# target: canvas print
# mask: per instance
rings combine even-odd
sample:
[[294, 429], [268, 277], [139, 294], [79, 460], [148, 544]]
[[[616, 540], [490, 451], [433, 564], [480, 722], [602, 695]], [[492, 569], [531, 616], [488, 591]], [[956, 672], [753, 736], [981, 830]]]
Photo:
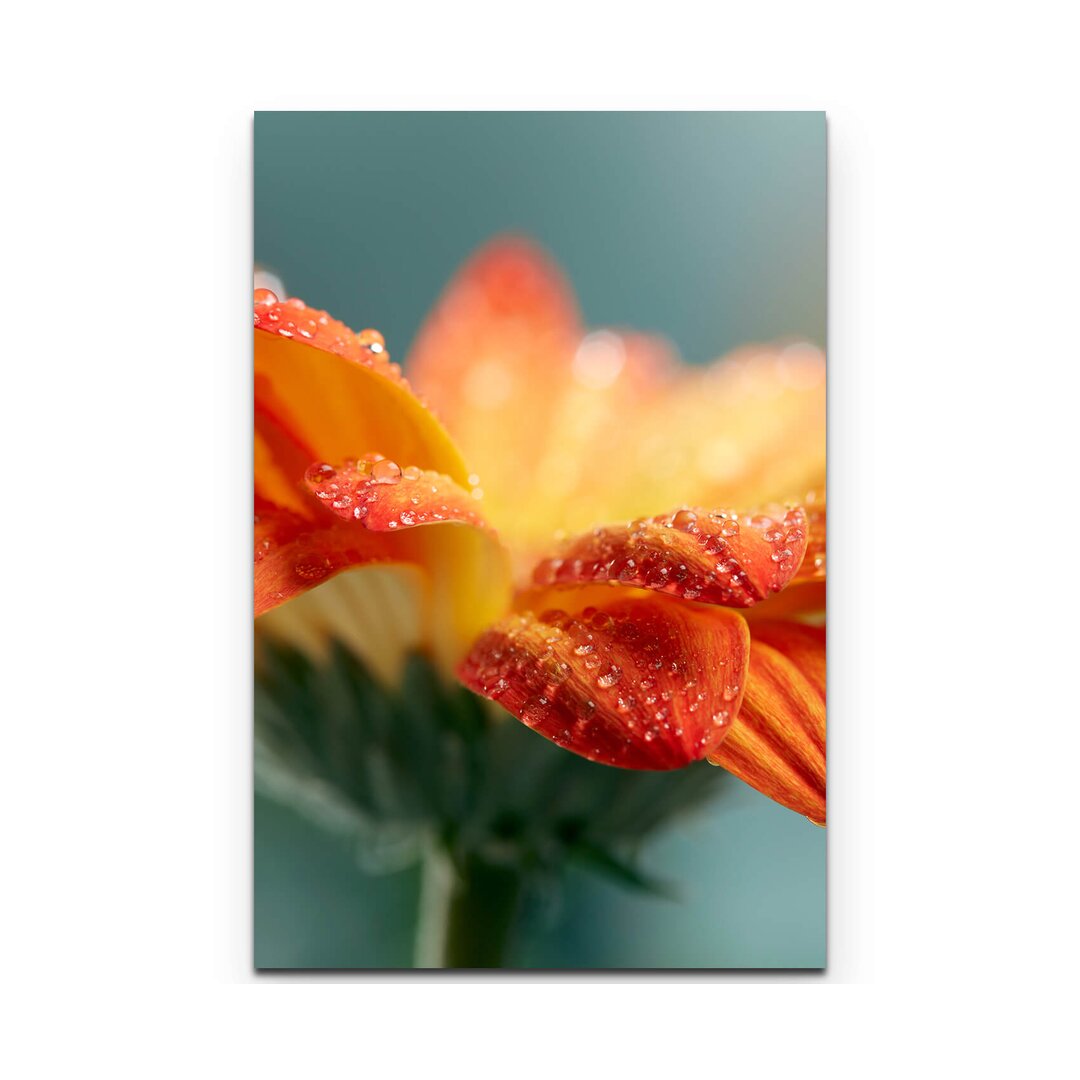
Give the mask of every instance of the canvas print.
[[259, 970], [444, 968], [525, 969], [821, 968], [825, 966], [826, 632], [825, 116], [821, 113], [258, 113], [255, 117], [254, 440], [255, 788], [254, 963]]

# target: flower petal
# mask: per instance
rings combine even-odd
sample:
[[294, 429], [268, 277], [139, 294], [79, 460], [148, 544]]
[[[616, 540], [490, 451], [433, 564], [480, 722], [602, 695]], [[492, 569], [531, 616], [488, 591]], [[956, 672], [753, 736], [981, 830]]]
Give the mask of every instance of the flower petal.
[[486, 528], [486, 523], [478, 511], [478, 500], [445, 475], [411, 466], [404, 469], [379, 454], [370, 454], [359, 460], [338, 467], [325, 463], [312, 464], [305, 472], [305, 481], [308, 487], [325, 506], [344, 520], [360, 522], [365, 529], [381, 532], [445, 522], [454, 522]]
[[[365, 521], [358, 520], [343, 506], [309, 496], [316, 516], [312, 519], [266, 503], [257, 503], [255, 534], [255, 616], [260, 617], [318, 587], [320, 593], [343, 571], [377, 565], [392, 565], [409, 577], [409, 595], [419, 595], [423, 641], [449, 671], [479, 632], [506, 609], [510, 590], [509, 559], [497, 538], [472, 508], [440, 521], [429, 515], [450, 502], [415, 506], [406, 493], [407, 505], [415, 512], [413, 518], [391, 500], [374, 502]], [[273, 622], [279, 637], [286, 635], [288, 610]], [[363, 602], [354, 598], [353, 612], [358, 620], [366, 618]], [[295, 617], [307, 627], [313, 621], [309, 613], [295, 611]], [[338, 621], [339, 636], [349, 636], [349, 630]], [[314, 621], [330, 625], [323, 611]], [[403, 492], [415, 485], [403, 478]], [[450, 499], [445, 491], [430, 498]], [[447, 490], [453, 487], [451, 480], [442, 479]], [[344, 588], [356, 592], [355, 583]]]
[[565, 586], [593, 582], [611, 582], [661, 591], [690, 600], [736, 607], [749, 607], [784, 589], [801, 564], [806, 546], [806, 514], [800, 507], [774, 509], [758, 514], [684, 509], [624, 526], [601, 527], [566, 542], [557, 558], [543, 560], [534, 570], [534, 582], [540, 586]]
[[825, 482], [826, 361], [820, 350], [805, 342], [746, 345], [707, 365], [684, 368], [663, 395], [642, 400], [637, 410], [625, 413], [618, 432], [602, 447], [613, 507], [619, 507], [616, 517], [643, 513], [634, 506], [717, 505], [751, 506], [789, 499]]
[[[580, 321], [571, 290], [558, 269], [536, 245], [515, 237], [501, 237], [482, 248], [456, 273], [418, 335], [408, 359], [408, 370], [464, 446], [470, 462], [476, 450], [495, 467], [505, 458], [506, 440], [519, 434], [492, 418], [516, 415], [542, 416], [561, 395], [561, 366], [568, 362], [580, 333]], [[476, 447], [468, 442], [474, 435], [483, 440]]]
[[791, 622], [754, 623], [746, 691], [742, 707], [725, 741], [708, 755], [711, 762], [720, 765], [772, 799], [822, 825], [826, 819], [826, 790], [825, 629]]
[[290, 510], [302, 516], [311, 517], [314, 511], [301, 483], [305, 470], [314, 459], [312, 450], [304, 445], [270, 413], [257, 402], [254, 413], [254, 483], [256, 498]]
[[397, 366], [389, 362], [380, 334], [370, 329], [356, 334], [324, 312], [309, 308], [296, 298], [281, 303], [265, 290], [258, 290], [254, 307], [255, 410], [274, 418], [275, 423], [311, 452], [307, 465], [316, 460], [342, 461], [376, 447], [391, 458], [446, 473], [460, 483], [465, 483], [469, 474], [459, 451], [435, 416], [413, 393]]
[[480, 477], [492, 520], [515, 537], [515, 549], [534, 531], [546, 538], [559, 523], [554, 516], [559, 504], [548, 507], [540, 481], [548, 467], [545, 448], [551, 444], [557, 413], [570, 380], [574, 350], [584, 333], [569, 285], [544, 252], [526, 240], [502, 236], [479, 250], [453, 277], [416, 339], [406, 363], [410, 376], [439, 412]]
[[320, 528], [308, 517], [274, 505], [257, 501], [254, 530], [255, 549], [254, 555], [255, 617], [259, 616], [302, 593], [341, 570], [370, 563], [395, 561], [385, 540], [362, 529], [340, 527], [329, 516]]
[[408, 371], [436, 403], [482, 480], [492, 518], [518, 551], [543, 552], [554, 529], [577, 533], [600, 521], [626, 520], [674, 505], [750, 505], [785, 499], [825, 481], [825, 358], [818, 348], [800, 341], [745, 346], [706, 366], [681, 366], [672, 349], [659, 339], [605, 329], [588, 334], [581, 325], [568, 287], [548, 256], [519, 240], [496, 240], [478, 253], [453, 280], [409, 358]]
[[469, 688], [495, 701], [555, 743], [594, 761], [634, 769], [662, 770], [681, 767], [715, 750], [731, 728], [743, 696], [750, 638], [743, 618], [729, 610], [692, 604], [645, 592], [582, 589], [563, 592], [537, 592], [524, 599], [530, 605], [482, 634], [457, 672]]
[[[460, 490], [470, 476], [457, 449], [433, 414], [412, 392], [396, 366], [388, 362], [381, 336], [373, 330], [355, 334], [342, 324], [294, 299], [281, 303], [267, 290], [255, 291], [255, 420], [256, 528], [255, 611], [263, 627], [310, 645], [329, 634], [355, 640], [352, 622], [362, 622], [385, 602], [388, 581], [397, 608], [422, 607], [396, 622], [421, 626], [420, 639], [448, 669], [453, 666], [479, 631], [505, 609], [509, 596], [509, 556], [480, 517], [477, 501]], [[363, 522], [347, 506], [361, 491], [331, 493], [329, 485], [304, 482], [310, 468], [318, 462], [354, 459], [375, 446], [382, 452], [366, 456], [381, 474], [396, 469], [382, 454], [409, 465], [402, 485], [361, 504], [373, 516]], [[446, 528], [414, 530], [411, 525], [445, 523]], [[411, 646], [417, 637], [411, 631], [400, 638]], [[427, 482], [426, 498], [413, 474]], [[292, 599], [285, 613], [274, 610]]]

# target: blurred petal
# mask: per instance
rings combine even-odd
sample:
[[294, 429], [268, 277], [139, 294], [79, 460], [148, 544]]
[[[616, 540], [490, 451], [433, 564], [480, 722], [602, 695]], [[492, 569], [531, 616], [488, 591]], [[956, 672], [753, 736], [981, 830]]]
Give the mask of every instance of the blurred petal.
[[623, 526], [602, 527], [566, 542], [558, 557], [542, 561], [533, 572], [536, 585], [557, 586], [577, 585], [588, 582], [610, 582], [661, 591], [690, 600], [736, 607], [749, 607], [784, 589], [800, 565], [806, 548], [806, 516], [802, 508], [777, 508], [766, 513], [740, 514], [733, 511], [681, 510]]
[[468, 459], [493, 466], [508, 455], [506, 440], [527, 433], [506, 429], [496, 418], [530, 416], [534, 422], [545, 415], [559, 395], [573, 347], [580, 334], [578, 314], [570, 288], [556, 267], [538, 247], [523, 239], [502, 237], [481, 248], [455, 275], [419, 333], [408, 360], [408, 371], [461, 442]]
[[553, 418], [568, 383], [575, 348], [583, 333], [571, 290], [557, 268], [539, 248], [523, 239], [502, 237], [481, 248], [453, 277], [419, 334], [406, 363], [410, 376], [439, 412], [479, 476], [492, 521], [519, 541], [531, 523], [548, 535], [558, 523], [543, 505], [537, 483]]
[[389, 686], [398, 683], [408, 654], [431, 646], [430, 633], [424, 624], [428, 611], [426, 575], [418, 566], [394, 563], [369, 563], [335, 575], [319, 586], [296, 596], [290, 603], [267, 612], [255, 622], [257, 640], [266, 636], [299, 649], [317, 664], [325, 664], [331, 656], [331, 642], [339, 642], [355, 654], [373, 674]]
[[659, 338], [602, 329], [588, 334], [580, 324], [567, 285], [546, 254], [520, 240], [496, 240], [478, 253], [452, 281], [409, 358], [409, 372], [437, 405], [481, 478], [491, 518], [528, 563], [547, 547], [554, 531], [580, 532], [600, 521], [646, 517], [672, 505], [753, 505], [786, 500], [823, 483], [825, 464], [825, 361], [820, 349], [801, 341], [744, 347], [704, 368], [680, 365], [673, 350]]
[[704, 367], [686, 367], [660, 399], [643, 401], [639, 410], [629, 413], [605, 451], [612, 462], [612, 500], [619, 503], [620, 516], [643, 513], [630, 509], [641, 501], [653, 506], [663, 494], [664, 504], [751, 506], [786, 501], [825, 483], [825, 359], [821, 351], [803, 342], [746, 346]]
[[356, 335], [343, 324], [295, 299], [279, 303], [266, 291], [256, 293], [254, 343], [256, 412], [273, 418], [275, 424], [311, 453], [308, 463], [319, 460], [341, 461], [377, 448], [388, 457], [445, 473], [461, 484], [467, 482], [468, 473], [459, 451], [433, 413], [414, 395], [395, 364], [389, 363], [381, 335], [368, 329]]
[[772, 799], [822, 825], [826, 819], [825, 675], [826, 671], [825, 629], [790, 622], [754, 623], [747, 687], [742, 707], [725, 741], [708, 756], [712, 763], [720, 765]]
[[731, 728], [742, 699], [749, 648], [749, 633], [741, 616], [727, 609], [697, 605], [649, 593], [600, 588], [531, 593], [521, 600], [530, 606], [503, 620], [479, 638], [457, 672], [466, 686], [500, 704], [550, 740], [588, 759], [628, 768], [656, 770], [679, 768], [714, 751]]
[[539, 490], [558, 502], [548, 525], [577, 533], [598, 522], [651, 516], [670, 506], [754, 506], [792, 500], [825, 482], [825, 360], [819, 351], [805, 344], [751, 346], [702, 368], [680, 364], [654, 339], [620, 334], [626, 362], [619, 377], [607, 387], [588, 394], [568, 382], [564, 407], [537, 477]]

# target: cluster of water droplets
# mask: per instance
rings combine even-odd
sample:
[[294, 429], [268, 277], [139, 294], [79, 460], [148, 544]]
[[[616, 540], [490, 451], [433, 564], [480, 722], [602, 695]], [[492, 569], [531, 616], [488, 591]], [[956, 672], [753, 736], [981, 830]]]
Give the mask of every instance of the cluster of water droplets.
[[305, 475], [305, 481], [314, 494], [341, 517], [363, 523], [366, 527], [381, 531], [449, 521], [483, 525], [482, 519], [466, 500], [465, 493], [443, 474], [413, 466], [402, 468], [395, 462], [379, 454], [371, 453], [359, 459], [350, 459], [338, 468], [325, 462], [310, 465]]
[[[743, 607], [751, 605], [783, 587], [794, 572], [806, 533], [805, 515], [800, 508], [790, 508], [778, 516], [744, 515], [742, 521], [736, 512], [724, 510], [701, 511], [685, 508], [667, 515], [634, 521], [623, 527], [602, 527], [569, 542], [560, 557], [543, 560], [533, 572], [538, 585], [566, 585], [587, 582], [614, 582], [660, 591], [686, 599]], [[755, 563], [751, 544], [744, 536], [744, 530], [761, 536], [769, 546], [760, 550], [761, 558]], [[689, 547], [682, 537], [692, 537], [697, 544]]]
[[256, 328], [274, 333], [284, 338], [305, 341], [319, 348], [374, 367], [397, 381], [405, 383], [399, 365], [390, 362], [383, 336], [378, 330], [368, 329], [355, 333], [324, 311], [310, 308], [296, 297], [281, 301], [269, 288], [254, 289], [254, 324]]
[[729, 669], [729, 659], [703, 656], [703, 649], [691, 647], [667, 621], [638, 609], [631, 608], [612, 612], [587, 607], [577, 616], [560, 609], [514, 616], [482, 638], [468, 660], [468, 683], [480, 692], [501, 703], [528, 725], [561, 745], [596, 761], [639, 767], [675, 767], [697, 759], [714, 749], [726, 734], [739, 703], [741, 672]]

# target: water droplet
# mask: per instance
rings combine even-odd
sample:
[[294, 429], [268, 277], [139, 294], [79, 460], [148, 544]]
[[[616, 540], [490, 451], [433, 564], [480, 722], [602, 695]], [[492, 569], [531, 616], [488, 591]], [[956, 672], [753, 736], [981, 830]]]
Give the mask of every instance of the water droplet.
[[318, 463], [309, 467], [306, 474], [307, 481], [315, 483], [326, 483], [336, 478], [337, 472], [333, 466], [327, 463]]
[[528, 726], [535, 727], [544, 721], [548, 712], [546, 698], [541, 697], [528, 700], [522, 708], [521, 718]]
[[294, 570], [297, 576], [304, 580], [317, 580], [326, 576], [331, 567], [330, 560], [324, 556], [318, 555], [311, 555], [301, 558], [294, 566]]
[[411, 511], [401, 511], [399, 516], [400, 522], [403, 526], [413, 526], [416, 521], [415, 514]]
[[385, 350], [385, 341], [383, 336], [379, 331], [370, 328], [360, 331], [357, 336], [357, 340], [360, 346], [376, 354], [382, 354]]
[[264, 288], [254, 289], [254, 306], [267, 307], [278, 303], [278, 298], [276, 294], [269, 289]]
[[416, 466], [408, 466], [402, 472], [403, 479], [412, 480], [418, 480], [422, 475], [422, 471]]
[[402, 475], [401, 469], [394, 460], [382, 459], [373, 463], [371, 467], [371, 475], [374, 482], [388, 484], [398, 483]]
[[687, 532], [695, 531], [697, 520], [697, 514], [689, 510], [682, 510], [676, 513], [672, 521], [673, 527], [682, 531]]
[[732, 520], [725, 520], [720, 529], [722, 536], [729, 538], [736, 537], [739, 533], [739, 527], [738, 523]]
[[611, 664], [600, 674], [597, 681], [599, 686], [605, 690], [615, 685], [620, 679], [622, 675], [622, 671], [617, 665]]

